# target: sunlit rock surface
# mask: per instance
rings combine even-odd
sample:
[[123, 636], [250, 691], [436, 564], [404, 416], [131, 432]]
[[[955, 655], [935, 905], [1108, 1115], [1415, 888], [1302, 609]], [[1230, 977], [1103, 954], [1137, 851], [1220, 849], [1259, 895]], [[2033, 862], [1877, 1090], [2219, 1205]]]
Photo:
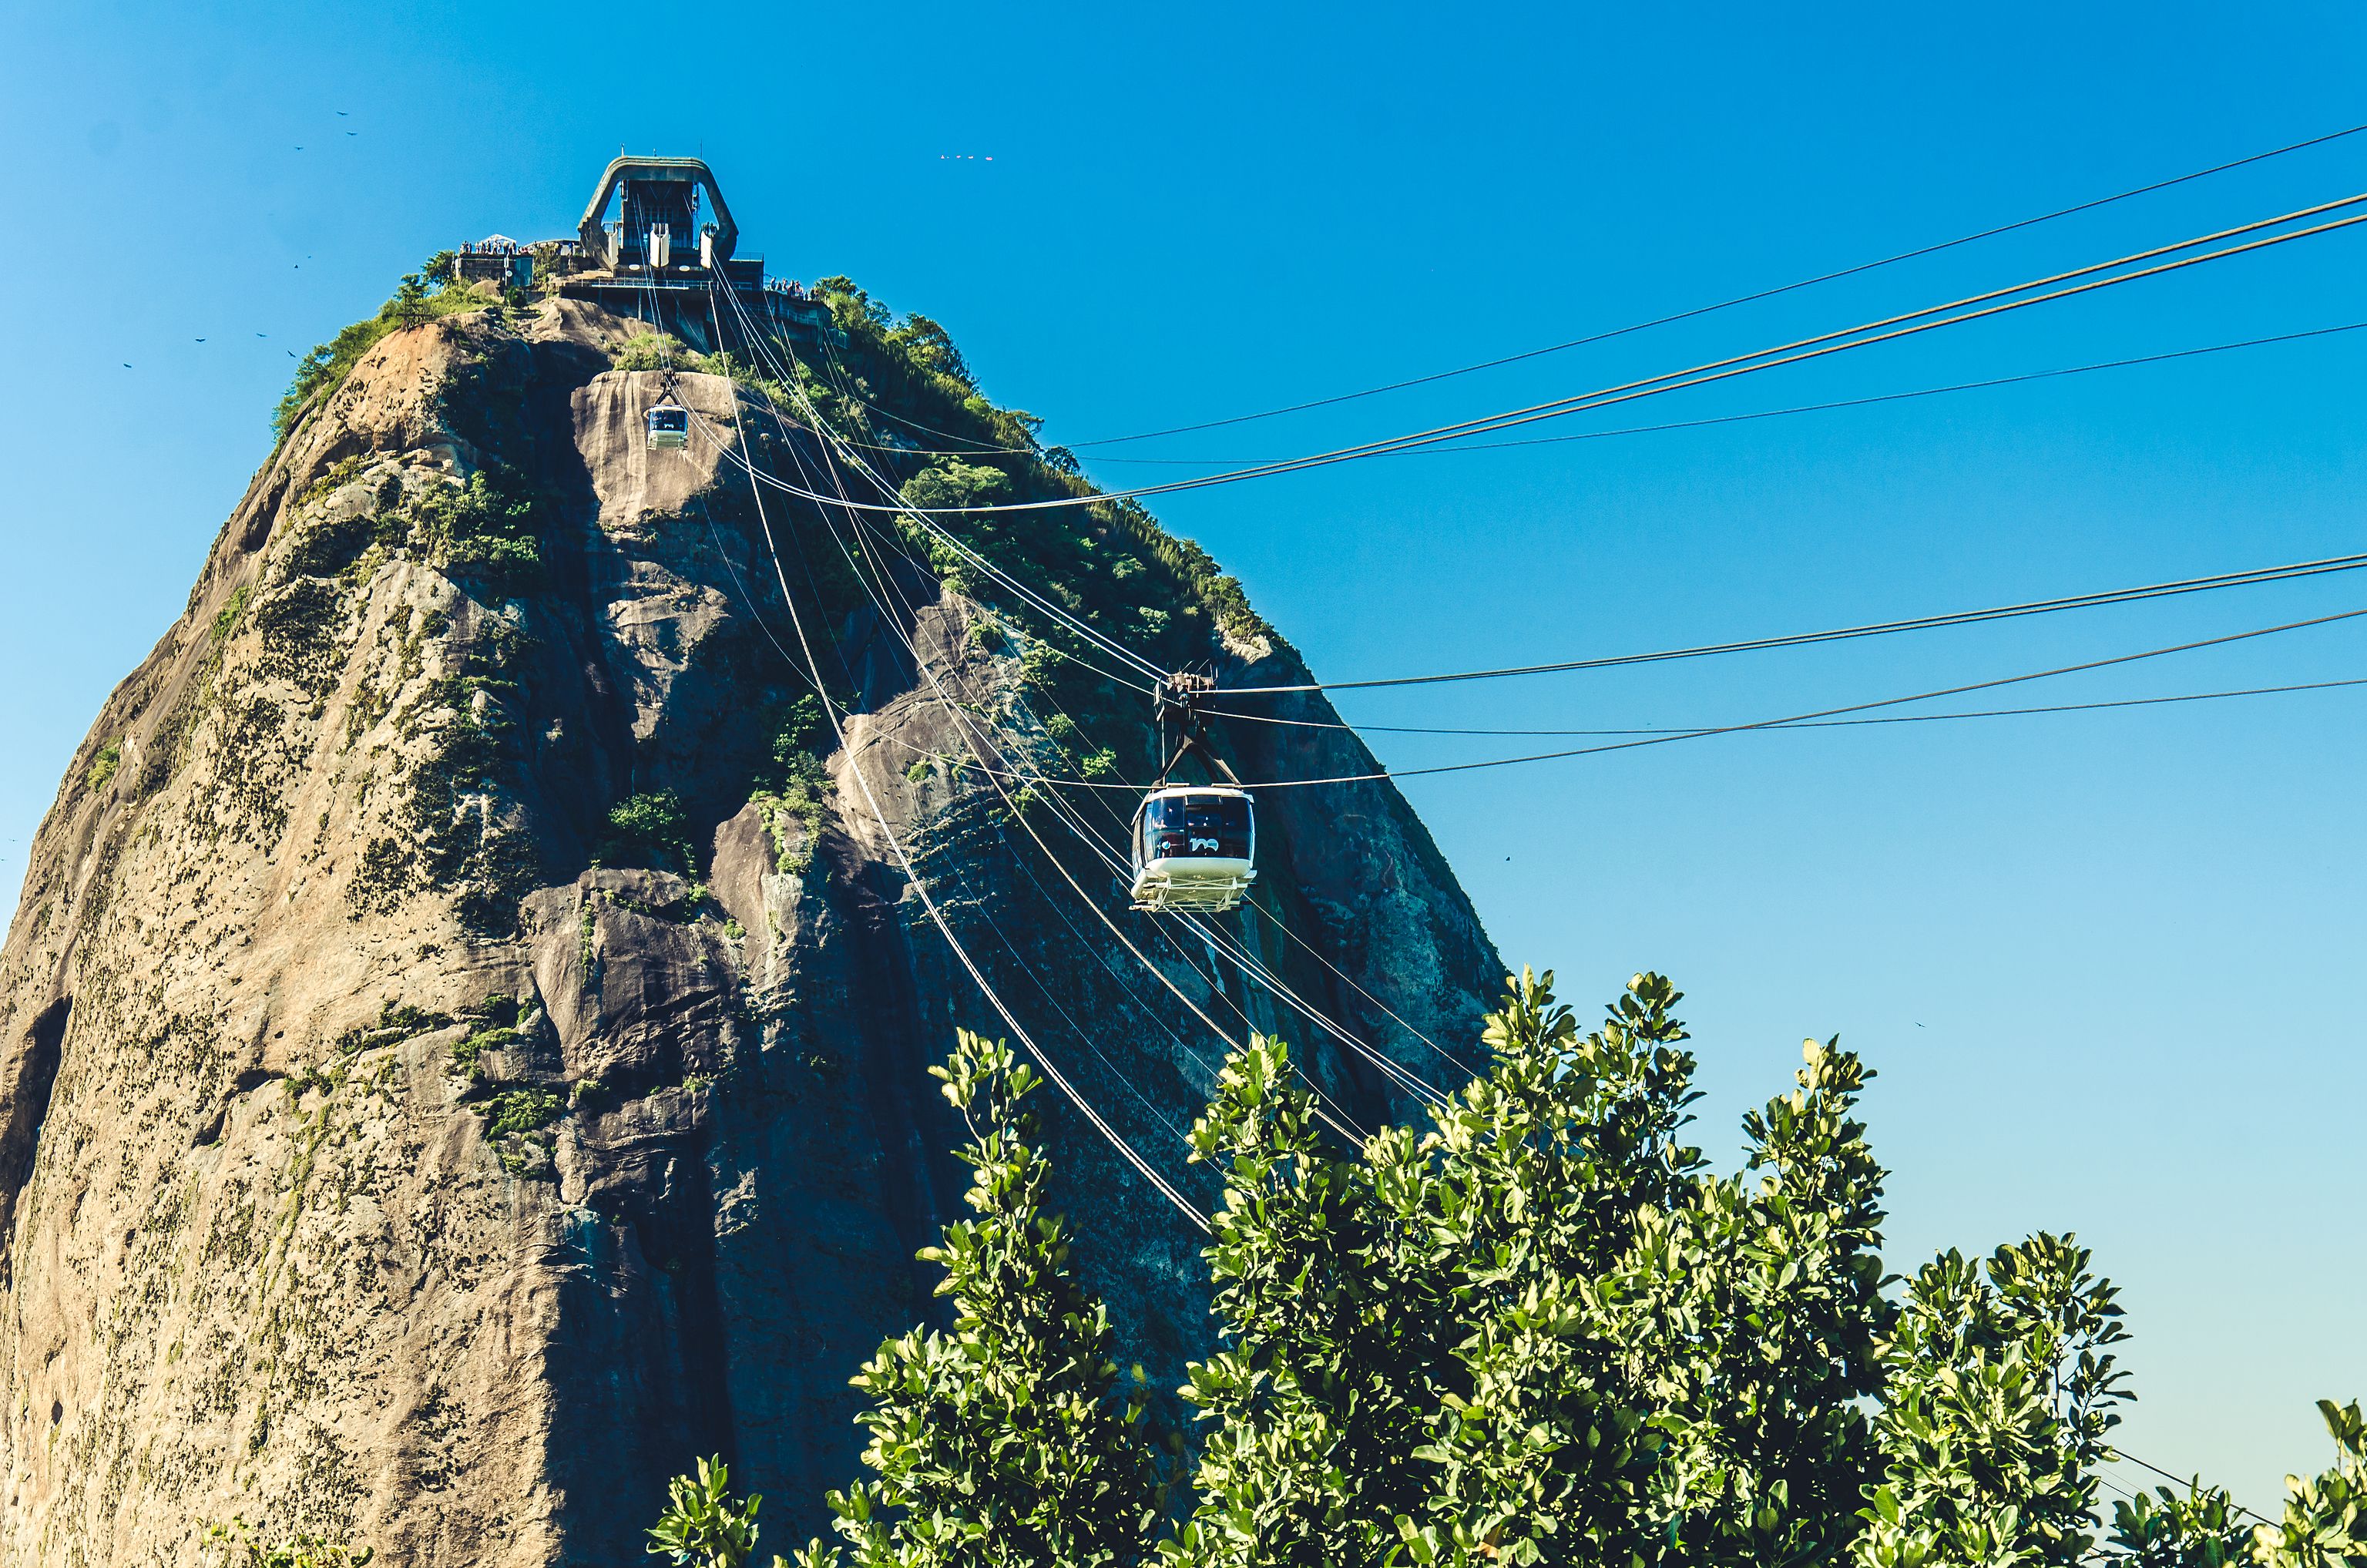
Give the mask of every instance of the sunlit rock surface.
[[[1025, 708], [1021, 659], [981, 606], [875, 549], [889, 604], [848, 606], [828, 521], [776, 495], [760, 522], [744, 475], [718, 455], [732, 436], [732, 383], [685, 373], [672, 387], [707, 434], [683, 451], [647, 451], [641, 419], [668, 378], [608, 368], [631, 325], [569, 302], [510, 325], [467, 314], [394, 333], [300, 423], [223, 528], [181, 619], [105, 705], [40, 831], [0, 970], [0, 1216], [6, 1227], [0, 1564], [191, 1562], [203, 1524], [232, 1517], [372, 1544], [390, 1564], [635, 1562], [669, 1475], [718, 1450], [766, 1498], [768, 1551], [819, 1527], [819, 1493], [854, 1473], [851, 1374], [879, 1340], [935, 1310], [915, 1251], [961, 1206], [952, 1119], [925, 1074], [958, 1026], [1002, 1028], [929, 922], [888, 840], [897, 836], [970, 954], [1084, 1096], [1204, 1206], [1213, 1187], [1181, 1144], [1223, 1049], [1171, 986], [1225, 1028], [1284, 1033], [1345, 1111], [1368, 1127], [1393, 1107], [1381, 1078], [1176, 928], [1128, 912], [1114, 877], [1041, 802], [1015, 812], [968, 757], [985, 722], [1030, 767], [1071, 772]], [[1257, 903], [1218, 924], [1325, 1014], [1433, 1082], [1449, 1075], [1416, 1030], [1468, 1055], [1499, 962], [1428, 835], [1391, 787], [1367, 784], [1263, 794]], [[1045, 1106], [1081, 1267], [1111, 1299], [1127, 1355], [1170, 1386], [1206, 1339], [1196, 1235], [1064, 1103]], [[806, 687], [786, 602], [836, 570], [798, 605], [833, 688], [853, 695], [846, 749], [814, 747], [831, 781], [801, 803], [767, 781], [778, 717]], [[1370, 772], [1371, 757], [1343, 731], [1237, 723], [1225, 737], [1250, 780]], [[480, 472], [534, 497], [526, 563], [451, 545], [434, 520]], [[685, 807], [690, 862], [618, 851], [607, 815], [625, 798], [662, 790]], [[1207, 654], [1231, 685], [1305, 678], [1286, 647], [1210, 634]], [[1147, 613], [1196, 616], [1171, 574], [1130, 575]], [[1148, 710], [1129, 692], [1123, 776], [1152, 772]], [[1070, 791], [1089, 826], [1119, 839], [1131, 797]], [[786, 470], [798, 437], [768, 424], [758, 452]], [[1320, 697], [1290, 697], [1270, 712], [1331, 721]]]

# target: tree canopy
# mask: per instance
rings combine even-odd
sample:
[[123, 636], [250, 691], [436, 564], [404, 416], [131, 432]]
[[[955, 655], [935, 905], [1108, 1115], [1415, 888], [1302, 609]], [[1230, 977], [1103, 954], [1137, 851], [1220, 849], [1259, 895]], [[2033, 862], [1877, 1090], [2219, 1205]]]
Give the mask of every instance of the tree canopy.
[[940, 1079], [968, 1123], [973, 1211], [921, 1256], [944, 1267], [953, 1326], [889, 1339], [860, 1373], [867, 1476], [828, 1500], [844, 1547], [811, 1543], [799, 1564], [910, 1565], [1150, 1564], [1167, 1568], [1309, 1568], [1337, 1564], [1859, 1565], [1880, 1568], [2119, 1562], [2138, 1568], [2367, 1566], [2367, 1424], [2358, 1405], [2321, 1405], [2338, 1456], [2323, 1475], [2293, 1483], [2282, 1519], [2250, 1517], [2219, 1487], [2158, 1488], [2100, 1516], [2101, 1474], [2128, 1389], [2113, 1348], [2127, 1336], [2114, 1291], [2073, 1235], [2037, 1234], [1973, 1259], [1953, 1249], [1897, 1278], [1882, 1260], [1883, 1176], [1855, 1110], [1869, 1070], [1837, 1040], [1806, 1042], [1793, 1087], [1746, 1117], [1742, 1168], [1718, 1174], [1685, 1142], [1696, 1065], [1667, 979], [1640, 973], [1587, 1032], [1545, 975], [1522, 973], [1484, 1030], [1492, 1063], [1416, 1128], [1387, 1127], [1353, 1150], [1327, 1139], [1283, 1042], [1263, 1038], [1229, 1056], [1191, 1147], [1224, 1185], [1207, 1250], [1217, 1346], [1180, 1392], [1196, 1412], [1187, 1486], [1177, 1486], [1180, 1440], [1116, 1370], [1107, 1314], [1074, 1280], [1062, 1226], [1044, 1210], [1047, 1161], [1023, 1102], [1036, 1080], [1005, 1049], [965, 1033]]

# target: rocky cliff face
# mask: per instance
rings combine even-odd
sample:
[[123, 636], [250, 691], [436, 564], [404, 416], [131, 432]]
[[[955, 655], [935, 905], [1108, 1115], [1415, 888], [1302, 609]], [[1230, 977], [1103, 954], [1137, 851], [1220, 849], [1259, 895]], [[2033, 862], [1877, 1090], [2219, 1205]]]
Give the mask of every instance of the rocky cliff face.
[[[645, 450], [640, 420], [664, 377], [611, 367], [632, 324], [561, 302], [526, 317], [459, 314], [391, 335], [297, 426], [223, 528], [182, 619], [105, 706], [41, 830], [0, 968], [0, 1206], [7, 1296], [0, 1330], [0, 1563], [187, 1562], [202, 1523], [237, 1516], [376, 1545], [382, 1562], [444, 1564], [636, 1562], [668, 1475], [716, 1449], [768, 1494], [769, 1547], [808, 1533], [821, 1490], [853, 1473], [848, 1376], [880, 1338], [930, 1313], [929, 1277], [912, 1257], [959, 1203], [949, 1116], [924, 1074], [958, 1025], [1002, 1030], [922, 911], [855, 778], [858, 769], [970, 953], [1084, 1094], [1161, 1168], [1207, 1199], [1179, 1143], [1222, 1048], [1066, 884], [1046, 846], [1172, 983], [1220, 1023], [1284, 1032], [1352, 1116], [1385, 1114], [1384, 1085], [1198, 941], [1139, 915], [1043, 805], [1014, 807], [974, 763], [981, 722], [1051, 771], [1149, 772], [1148, 708], [1073, 668], [1045, 675], [1020, 605], [1002, 618], [878, 543], [832, 551], [832, 518], [766, 500], [787, 564], [776, 579], [745, 478], [702, 439], [683, 453]], [[1428, 835], [1389, 787], [1273, 790], [1261, 803], [1261, 904], [1221, 924], [1313, 1004], [1408, 1065], [1439, 1077], [1421, 1034], [1464, 1046], [1500, 967]], [[1082, 1267], [1110, 1297], [1127, 1347], [1166, 1382], [1205, 1340], [1195, 1234], [1066, 1106], [1047, 1107]], [[1130, 605], [1127, 630], [1205, 653], [1235, 683], [1296, 675], [1296, 656], [1213, 605], [1144, 519], [1063, 513], [1060, 565]], [[1229, 741], [1247, 778], [1364, 772], [1370, 759], [1345, 732], [1240, 724]], [[823, 685], [852, 712], [844, 750], [812, 724], [782, 583], [825, 646]], [[902, 395], [874, 319], [843, 340], [842, 412]], [[674, 389], [711, 432], [730, 430], [733, 383], [693, 373]], [[786, 467], [807, 454], [777, 426], [757, 448]], [[1045, 534], [997, 536], [1017, 562]], [[1093, 718], [1041, 712], [1063, 691]], [[1275, 711], [1330, 719], [1319, 698]]]

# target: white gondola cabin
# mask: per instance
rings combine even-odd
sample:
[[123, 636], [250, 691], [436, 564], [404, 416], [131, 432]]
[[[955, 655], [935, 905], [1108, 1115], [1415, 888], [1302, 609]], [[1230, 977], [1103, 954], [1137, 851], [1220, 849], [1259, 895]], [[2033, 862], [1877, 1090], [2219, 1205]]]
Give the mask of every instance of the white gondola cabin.
[[1133, 907], [1152, 912], [1222, 912], [1239, 905], [1256, 876], [1253, 801], [1248, 791], [1230, 785], [1163, 786], [1148, 794], [1135, 816], [1132, 845]]
[[690, 411], [679, 405], [663, 403], [650, 408], [647, 417], [647, 445], [650, 449], [687, 448]]

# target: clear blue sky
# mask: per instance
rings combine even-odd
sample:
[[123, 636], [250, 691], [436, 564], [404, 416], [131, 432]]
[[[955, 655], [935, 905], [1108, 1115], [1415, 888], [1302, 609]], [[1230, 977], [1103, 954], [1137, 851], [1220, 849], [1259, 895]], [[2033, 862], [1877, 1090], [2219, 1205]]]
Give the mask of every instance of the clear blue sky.
[[[2366, 119], [2367, 14], [2349, 5], [1475, 8], [545, 6], [10, 6], [0, 101], [17, 217], [0, 248], [17, 371], [0, 445], [6, 473], [0, 878], [13, 900], [27, 840], [98, 702], [178, 611], [209, 540], [267, 449], [266, 415], [300, 351], [372, 308], [432, 249], [490, 233], [564, 234], [617, 148], [704, 152], [776, 274], [844, 274], [947, 324], [990, 391], [1076, 441], [1254, 410], [1537, 346], [1900, 250]], [[2204, 1468], [2268, 1508], [2283, 1472], [2324, 1460], [2313, 1397], [2367, 1395], [2362, 1256], [2362, 689], [2119, 712], [1744, 736], [1407, 785], [1511, 960], [1556, 967], [1580, 1001], [1657, 966], [1689, 991], [1718, 1150], [1743, 1104], [1784, 1086], [1802, 1035], [1840, 1032], [1879, 1067], [1869, 1118], [1893, 1176], [1893, 1258], [2073, 1227], [2126, 1288], [2140, 1392], [2127, 1447], [2174, 1469]], [[1161, 516], [1210, 548], [1325, 675], [1339, 678], [1651, 648], [1976, 606], [2360, 550], [2365, 334], [1841, 414], [1486, 453], [1407, 457], [1173, 500]], [[1585, 389], [2367, 188], [2367, 136], [2178, 191], [1677, 328], [1326, 412], [1111, 450], [1183, 459], [1283, 455]], [[1600, 726], [1738, 722], [2135, 650], [2367, 604], [2367, 580], [2334, 580], [1825, 650], [1342, 700], [1367, 723]], [[1929, 385], [2367, 319], [2367, 230], [1636, 410], [1678, 419]], [[2355, 623], [2018, 689], [2020, 701], [2070, 701], [2367, 676], [2367, 633]], [[1397, 766], [1521, 749], [1517, 743], [1374, 736]], [[1094, 463], [1105, 483], [1187, 471]]]

